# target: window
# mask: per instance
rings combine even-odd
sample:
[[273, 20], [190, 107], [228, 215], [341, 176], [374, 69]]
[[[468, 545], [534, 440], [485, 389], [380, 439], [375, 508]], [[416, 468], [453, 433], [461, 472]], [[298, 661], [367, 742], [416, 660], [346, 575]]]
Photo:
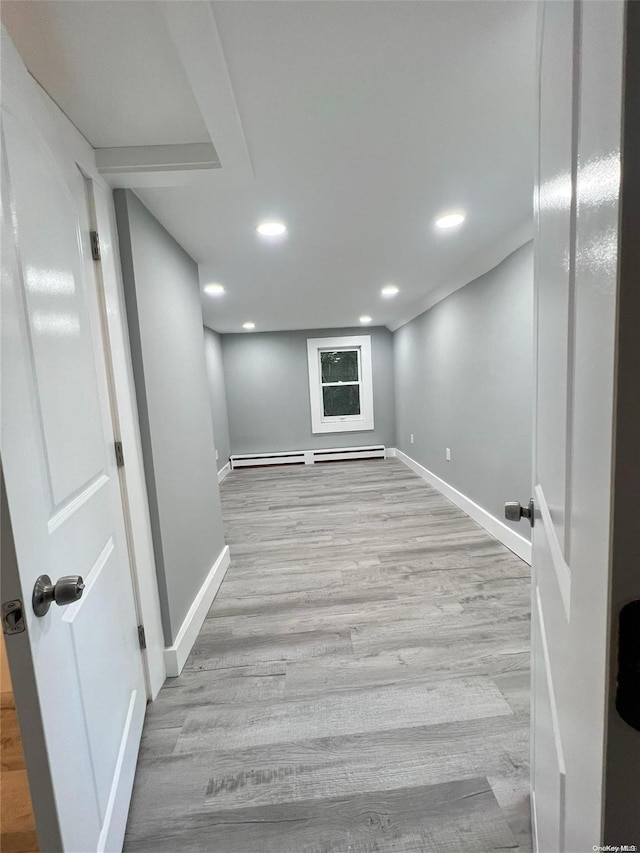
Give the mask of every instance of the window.
[[368, 430], [374, 429], [371, 351], [370, 335], [352, 337], [307, 339], [312, 424], [312, 432], [317, 433]]

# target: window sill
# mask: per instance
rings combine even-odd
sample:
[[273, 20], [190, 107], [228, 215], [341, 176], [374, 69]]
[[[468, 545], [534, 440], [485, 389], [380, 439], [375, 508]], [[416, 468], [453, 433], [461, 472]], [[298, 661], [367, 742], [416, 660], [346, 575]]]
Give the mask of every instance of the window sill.
[[370, 431], [374, 429], [373, 421], [363, 420], [353, 421], [340, 421], [322, 422], [313, 426], [313, 434], [324, 433], [333, 433], [357, 431]]

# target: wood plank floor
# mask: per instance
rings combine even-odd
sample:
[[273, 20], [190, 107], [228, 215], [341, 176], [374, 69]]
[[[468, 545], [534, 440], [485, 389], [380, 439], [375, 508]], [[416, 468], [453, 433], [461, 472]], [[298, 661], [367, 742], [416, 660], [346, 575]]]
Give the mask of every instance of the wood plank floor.
[[181, 677], [169, 680], [148, 710], [125, 844], [127, 851], [209, 851], [219, 853], [474, 853], [508, 849], [531, 851], [528, 781], [529, 629], [529, 567], [397, 460], [371, 461], [233, 472], [221, 486], [227, 538], [233, 561]]
[[35, 853], [39, 850], [30, 790], [25, 763], [23, 748], [6, 652], [4, 635], [0, 635], [0, 852], [5, 853]]

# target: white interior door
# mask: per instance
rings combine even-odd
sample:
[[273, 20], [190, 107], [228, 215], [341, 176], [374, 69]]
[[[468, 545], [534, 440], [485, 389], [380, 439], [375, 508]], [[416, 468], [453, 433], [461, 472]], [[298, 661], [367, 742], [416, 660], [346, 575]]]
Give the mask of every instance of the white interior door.
[[[32, 666], [46, 748], [37, 768], [26, 756], [31, 780], [49, 774], [54, 801], [47, 814], [43, 803], [35, 803], [41, 850], [89, 851], [121, 849], [146, 702], [146, 698], [114, 449], [98, 301], [90, 251], [85, 180], [72, 158], [53, 140], [46, 140], [5, 86], [2, 109], [2, 462], [27, 631], [7, 638], [9, 661], [17, 660], [19, 646]], [[53, 604], [46, 616], [37, 617], [30, 606], [35, 580], [44, 573], [55, 582], [61, 576], [82, 575], [86, 587], [80, 601], [63, 607]], [[26, 676], [26, 669], [14, 667], [14, 682]]]
[[562, 2], [541, 4], [539, 35], [539, 156], [536, 195], [536, 359], [537, 381], [535, 416], [532, 634], [532, 807], [536, 845], [541, 853], [575, 853], [594, 849], [602, 842], [606, 776], [604, 762], [607, 723], [608, 667], [611, 628], [609, 614], [613, 429], [617, 302], [624, 4], [616, 2]]

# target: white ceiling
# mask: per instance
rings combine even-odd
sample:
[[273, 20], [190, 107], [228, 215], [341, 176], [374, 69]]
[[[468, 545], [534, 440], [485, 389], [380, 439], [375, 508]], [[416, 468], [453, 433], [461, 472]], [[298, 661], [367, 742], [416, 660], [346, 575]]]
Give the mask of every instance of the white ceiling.
[[[189, 172], [170, 187], [147, 175], [128, 184], [200, 265], [201, 283], [222, 282], [227, 289], [223, 298], [203, 297], [205, 323], [220, 332], [239, 331], [244, 320], [255, 320], [257, 330], [334, 327], [356, 324], [361, 313], [393, 328], [493, 266], [531, 236], [534, 151], [535, 2], [485, 0], [430, 2], [423, 0], [305, 0], [204, 3], [83, 0], [2, 5], [48, 7], [34, 16], [56, 35], [52, 59], [42, 62], [43, 26], [11, 32], [29, 68], [95, 146], [213, 141], [223, 168]], [[267, 244], [255, 234], [255, 223], [270, 216], [286, 221], [290, 232], [285, 240]], [[466, 223], [454, 232], [436, 232], [433, 218], [451, 209], [465, 209]], [[383, 301], [379, 288], [393, 281], [401, 294]], [[35, 42], [30, 60], [20, 41]], [[87, 46], [77, 49], [88, 27]]]
[[2, 17], [28, 69], [95, 148], [209, 142], [209, 135], [162, 15], [161, 4], [144, 0], [26, 0], [2, 0]]

